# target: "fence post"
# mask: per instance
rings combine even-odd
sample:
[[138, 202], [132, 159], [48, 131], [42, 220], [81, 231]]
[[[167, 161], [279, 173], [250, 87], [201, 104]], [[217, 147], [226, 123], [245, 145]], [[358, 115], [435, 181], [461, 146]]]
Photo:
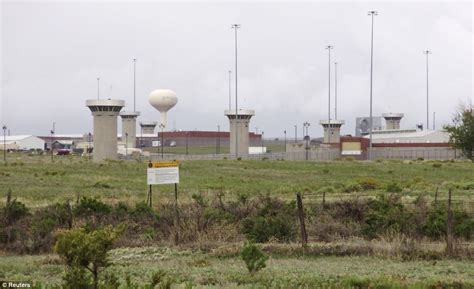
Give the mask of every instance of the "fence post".
[[322, 205], [323, 210], [325, 207], [325, 199], [326, 191], [323, 192]]
[[448, 196], [448, 202], [447, 229], [446, 244], [447, 242], [446, 251], [447, 255], [450, 256], [453, 254], [453, 217], [451, 205], [451, 199], [452, 191], [453, 190], [449, 189]]
[[301, 243], [303, 248], [306, 248], [307, 244], [307, 235], [305, 225], [304, 217], [304, 213], [301, 195], [302, 194], [298, 193], [296, 194], [297, 202], [298, 214], [300, 223], [301, 233]]
[[435, 198], [434, 202], [435, 204], [435, 208], [437, 206], [438, 194], [439, 185], [438, 187], [437, 185], [435, 193]]

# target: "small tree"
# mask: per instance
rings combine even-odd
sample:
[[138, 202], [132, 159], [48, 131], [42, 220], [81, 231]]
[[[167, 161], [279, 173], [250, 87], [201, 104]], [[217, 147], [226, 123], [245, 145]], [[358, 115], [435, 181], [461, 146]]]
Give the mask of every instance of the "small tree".
[[455, 115], [453, 119], [453, 124], [444, 126], [444, 128], [450, 135], [450, 142], [456, 149], [461, 149], [464, 155], [469, 159], [473, 160], [474, 142], [474, 112], [472, 108], [468, 108], [465, 106], [461, 105]]
[[55, 252], [59, 254], [65, 261], [68, 268], [65, 278], [66, 284], [65, 288], [83, 287], [87, 287], [90, 278], [86, 276], [86, 270], [92, 274], [93, 282], [93, 288], [98, 289], [99, 274], [101, 269], [107, 267], [109, 264], [107, 257], [107, 253], [111, 250], [114, 241], [123, 231], [123, 226], [116, 230], [111, 227], [92, 231], [82, 228], [60, 231], [57, 236], [57, 242], [55, 246]]
[[268, 256], [263, 253], [256, 245], [250, 242], [246, 242], [242, 250], [241, 255], [242, 258], [246, 264], [246, 266], [250, 274], [253, 274], [266, 267], [266, 261], [268, 260]]

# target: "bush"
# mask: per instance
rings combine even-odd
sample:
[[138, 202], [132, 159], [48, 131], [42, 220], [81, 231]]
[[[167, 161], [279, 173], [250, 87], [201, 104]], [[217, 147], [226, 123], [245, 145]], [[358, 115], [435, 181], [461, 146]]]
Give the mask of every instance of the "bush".
[[442, 167], [442, 163], [436, 162], [437, 163], [433, 163], [432, 167], [433, 165], [433, 168], [441, 168]]
[[294, 211], [295, 207], [295, 203], [284, 204], [275, 199], [268, 198], [264, 200], [265, 203], [264, 207], [257, 211], [257, 215], [248, 217], [243, 222], [243, 232], [249, 240], [260, 243], [266, 242], [272, 238], [275, 238], [281, 241], [290, 241], [294, 239], [296, 234], [295, 225], [295, 216]]
[[[91, 231], [84, 228], [60, 231], [57, 235], [57, 241], [54, 248], [56, 253], [60, 255], [65, 262], [68, 268], [65, 278], [66, 288], [70, 283], [82, 285], [86, 284], [89, 278], [86, 274], [87, 270], [92, 273], [93, 287], [97, 289], [100, 270], [110, 265], [106, 254], [112, 249], [113, 241], [123, 232], [124, 228], [112, 229], [112, 226], [107, 228]], [[74, 288], [81, 288], [79, 287], [71, 287]]]
[[[446, 236], [447, 224], [447, 209], [446, 205], [440, 205], [434, 209], [429, 212], [426, 223], [422, 228], [423, 233], [427, 236], [433, 239], [437, 240], [442, 239]], [[453, 221], [454, 233], [453, 231], [455, 237], [461, 237], [467, 240], [471, 239], [474, 232], [474, 219], [467, 214], [466, 212], [455, 209], [453, 209]]]
[[393, 230], [396, 232], [403, 232], [406, 228], [407, 223], [410, 218], [410, 214], [405, 209], [399, 197], [393, 196], [388, 197], [384, 195], [380, 195], [376, 199], [368, 200], [368, 211], [365, 218], [362, 230], [362, 233], [369, 238], [373, 238], [380, 234], [387, 232], [389, 230]]
[[364, 191], [365, 190], [374, 190], [380, 187], [380, 184], [376, 179], [372, 178], [368, 177], [370, 178], [365, 178], [358, 181], [358, 183]]
[[254, 274], [260, 270], [266, 267], [266, 261], [268, 260], [268, 256], [263, 253], [256, 245], [250, 242], [246, 242], [241, 252], [241, 256], [246, 265], [247, 268], [250, 274]]
[[29, 214], [28, 210], [25, 205], [21, 202], [20, 202], [15, 199], [11, 200], [11, 191], [8, 191], [7, 196], [6, 204], [3, 210], [4, 212], [4, 224], [5, 226], [14, 224], [16, 222]]
[[87, 216], [93, 214], [109, 214], [111, 211], [111, 207], [97, 199], [90, 197], [82, 197], [77, 207], [76, 207], [74, 211], [76, 215], [82, 215]]
[[358, 184], [356, 183], [348, 183], [350, 184], [346, 184], [344, 188], [344, 192], [347, 193], [358, 192], [362, 191], [362, 187]]
[[158, 214], [156, 214], [152, 208], [148, 206], [145, 202], [138, 202], [135, 207], [130, 213], [130, 215], [136, 219], [146, 219], [156, 221], [158, 221], [159, 217]]
[[392, 182], [388, 184], [387, 183], [386, 190], [387, 192], [392, 193], [397, 193], [402, 192], [402, 189], [400, 185], [396, 182]]

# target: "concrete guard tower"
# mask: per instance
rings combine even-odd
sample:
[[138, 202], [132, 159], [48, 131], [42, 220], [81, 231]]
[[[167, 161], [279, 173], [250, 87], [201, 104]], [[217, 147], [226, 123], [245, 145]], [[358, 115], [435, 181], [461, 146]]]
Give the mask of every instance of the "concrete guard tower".
[[230, 129], [230, 154], [236, 154], [236, 147], [237, 149], [237, 155], [247, 155], [249, 152], [249, 124], [251, 117], [255, 115], [254, 110], [239, 110], [237, 114], [237, 120], [236, 117], [236, 110], [225, 110], [224, 114], [228, 117], [229, 121]]
[[327, 120], [321, 120], [319, 125], [322, 125], [324, 129], [324, 143], [328, 144], [329, 143], [340, 143], [340, 130], [341, 126], [345, 123], [344, 120], [331, 120], [329, 124]]
[[102, 161], [105, 159], [117, 159], [117, 118], [121, 109], [125, 106], [125, 102], [122, 100], [112, 100], [86, 100], [86, 105], [91, 110], [93, 117], [93, 142], [94, 146], [93, 153], [93, 161], [98, 162]]
[[141, 114], [138, 112], [121, 112], [120, 115], [122, 119], [122, 141], [126, 144], [128, 148], [136, 148], [136, 121], [137, 117]]
[[383, 116], [386, 121], [386, 129], [389, 130], [399, 130], [400, 128], [400, 122], [404, 115], [403, 113], [385, 113], [381, 115]]
[[156, 122], [140, 122], [140, 126], [143, 134], [154, 134], [155, 127], [156, 127], [158, 123]]

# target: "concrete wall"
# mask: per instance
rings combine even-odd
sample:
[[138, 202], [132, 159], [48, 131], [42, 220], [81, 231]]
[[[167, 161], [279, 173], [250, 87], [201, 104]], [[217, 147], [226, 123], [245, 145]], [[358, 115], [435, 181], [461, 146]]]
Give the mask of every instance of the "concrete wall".
[[[122, 117], [122, 141], [124, 144], [128, 144], [128, 148], [135, 148], [136, 146], [136, 117]], [[126, 138], [126, 134], [128, 134], [128, 137], [126, 141]]]
[[94, 119], [94, 125], [93, 139], [94, 141], [93, 158], [94, 161], [101, 161], [107, 159], [117, 159], [117, 122], [118, 112], [92, 112]]
[[458, 158], [460, 157], [460, 153], [453, 149], [448, 147], [413, 147], [409, 148], [399, 147], [393, 147], [381, 148], [373, 147], [373, 158], [398, 159], [408, 159], [413, 160], [418, 158], [422, 158], [426, 160], [448, 160]]
[[[230, 154], [235, 156], [236, 150], [236, 137], [238, 138], [237, 149], [237, 153], [240, 155], [247, 154], [249, 145], [249, 126], [250, 118], [248, 119], [229, 119], [230, 125]], [[235, 134], [237, 130], [237, 135]]]

